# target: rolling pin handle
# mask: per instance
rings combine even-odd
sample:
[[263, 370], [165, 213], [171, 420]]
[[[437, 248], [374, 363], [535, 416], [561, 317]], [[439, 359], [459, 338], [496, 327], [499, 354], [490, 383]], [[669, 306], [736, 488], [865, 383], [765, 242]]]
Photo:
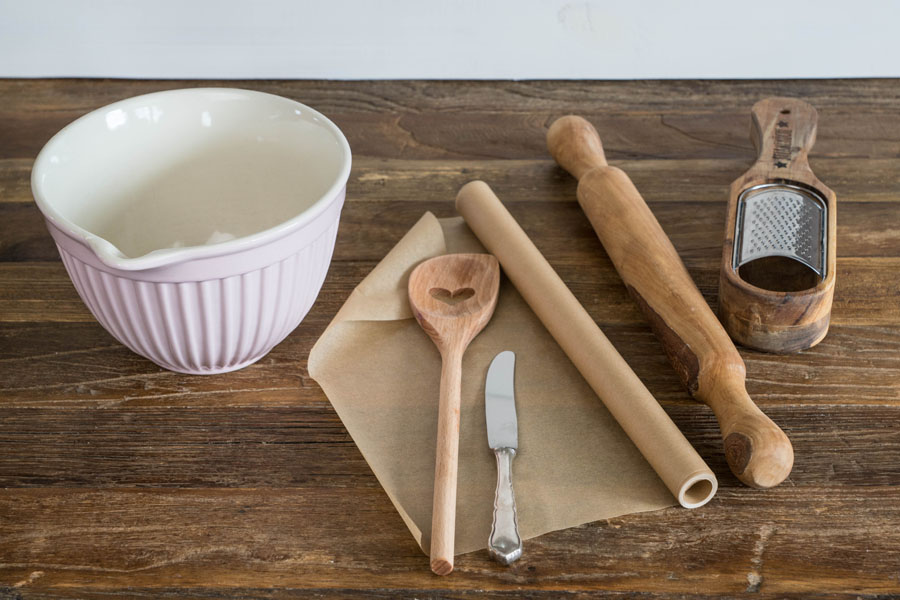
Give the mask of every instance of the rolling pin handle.
[[733, 473], [746, 485], [762, 489], [774, 487], [786, 479], [792, 468], [794, 457], [792, 445], [785, 433], [767, 416], [757, 406], [747, 394], [743, 377], [728, 379], [710, 391], [703, 400], [713, 409], [720, 426], [726, 459]]
[[550, 127], [547, 134], [547, 141], [548, 149], [559, 165], [579, 180], [590, 171], [600, 167], [606, 167], [607, 163], [600, 138], [598, 133], [591, 123], [579, 116], [569, 115], [557, 119]]

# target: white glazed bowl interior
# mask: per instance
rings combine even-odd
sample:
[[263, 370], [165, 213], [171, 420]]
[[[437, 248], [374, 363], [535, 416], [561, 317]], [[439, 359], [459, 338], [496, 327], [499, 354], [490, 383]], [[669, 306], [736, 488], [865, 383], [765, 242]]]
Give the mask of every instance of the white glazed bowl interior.
[[[43, 149], [34, 165], [33, 186], [36, 200], [44, 214], [60, 228], [85, 240], [105, 263], [124, 269], [143, 268], [210, 254], [197, 248], [237, 241], [244, 245], [262, 242], [253, 237], [267, 231], [277, 236], [279, 228], [298, 226], [345, 184], [350, 169], [350, 151], [344, 136], [327, 118], [306, 106], [278, 96], [244, 90], [212, 88], [169, 91], [132, 98], [90, 113], [61, 130]], [[212, 249], [212, 253], [228, 252], [230, 247]]]
[[330, 264], [351, 163], [349, 145], [340, 130], [323, 115], [298, 102], [273, 95], [238, 89], [193, 89], [161, 92], [124, 100], [88, 114], [66, 127], [48, 142], [35, 161], [32, 178], [33, 193], [77, 291], [95, 317], [114, 337], [137, 353], [172, 371], [203, 374], [231, 371], [259, 360], [301, 322], [317, 297]]

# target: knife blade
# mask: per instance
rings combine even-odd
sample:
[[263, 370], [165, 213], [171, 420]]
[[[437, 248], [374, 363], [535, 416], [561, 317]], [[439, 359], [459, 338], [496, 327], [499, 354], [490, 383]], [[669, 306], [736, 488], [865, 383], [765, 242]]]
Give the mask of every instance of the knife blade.
[[512, 482], [512, 462], [518, 448], [517, 420], [514, 388], [515, 354], [510, 351], [504, 351], [495, 356], [488, 370], [485, 386], [485, 410], [487, 429], [488, 445], [494, 452], [497, 460], [498, 476], [495, 496], [492, 528], [488, 546], [491, 556], [500, 563], [507, 565], [518, 559], [522, 553], [522, 543], [518, 528], [515, 499]]

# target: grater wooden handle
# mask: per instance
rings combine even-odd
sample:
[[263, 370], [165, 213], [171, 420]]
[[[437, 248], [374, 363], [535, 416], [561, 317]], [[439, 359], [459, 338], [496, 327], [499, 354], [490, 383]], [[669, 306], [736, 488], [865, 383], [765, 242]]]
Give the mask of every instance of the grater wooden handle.
[[[605, 158], [588, 156], [602, 147], [595, 129], [581, 117], [569, 116], [557, 120], [548, 130], [548, 147], [561, 166], [579, 176], [578, 199], [626, 286], [648, 319], [682, 381], [695, 398], [711, 407], [719, 420], [728, 462], [735, 475], [747, 485], [764, 488], [776, 485], [786, 478], [793, 464], [793, 451], [787, 436], [752, 402], [745, 390], [745, 366], [738, 352], [692, 280], [675, 249], [627, 175], [619, 168], [606, 166]], [[585, 164], [598, 165], [590, 169], [583, 168]]]
[[795, 179], [798, 172], [811, 172], [808, 162], [808, 155], [815, 142], [818, 116], [815, 108], [802, 100], [791, 98], [774, 97], [758, 101], [753, 107], [751, 112], [752, 118], [751, 139], [758, 153], [757, 163], [754, 168], [765, 172], [773, 177]]

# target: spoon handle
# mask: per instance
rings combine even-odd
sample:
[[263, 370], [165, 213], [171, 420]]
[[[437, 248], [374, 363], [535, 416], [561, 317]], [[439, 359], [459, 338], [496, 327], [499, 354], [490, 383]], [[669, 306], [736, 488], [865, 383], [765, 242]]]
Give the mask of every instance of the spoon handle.
[[439, 575], [449, 574], [453, 570], [459, 434], [462, 349], [451, 348], [443, 355], [438, 422], [431, 544], [430, 553], [430, 565], [433, 572]]

